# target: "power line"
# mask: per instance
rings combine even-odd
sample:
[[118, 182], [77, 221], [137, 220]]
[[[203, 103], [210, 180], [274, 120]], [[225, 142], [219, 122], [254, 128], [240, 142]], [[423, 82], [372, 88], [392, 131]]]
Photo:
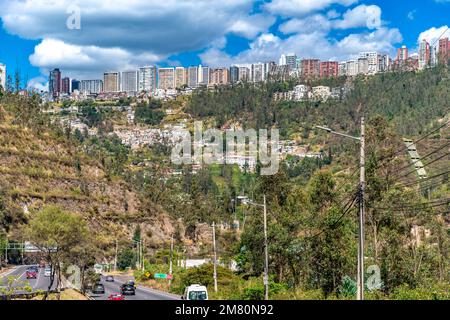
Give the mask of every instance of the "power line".
[[358, 197], [358, 195], [357, 193], [345, 207], [346, 207], [348, 206], [347, 210], [346, 208], [340, 217], [334, 221], [330, 227], [327, 227], [314, 235], [303, 238], [306, 240], [311, 240], [318, 237], [319, 236], [326, 232], [327, 232], [328, 229], [335, 229], [347, 213], [350, 212], [351, 209], [353, 205]]
[[410, 205], [405, 205], [401, 207], [375, 207], [372, 209], [379, 210], [396, 210], [403, 211], [404, 209], [419, 210], [423, 210], [430, 207], [440, 206], [449, 204], [450, 200], [450, 198], [446, 198], [448, 199], [437, 199], [422, 203], [418, 204]]
[[[447, 171], [437, 174], [436, 175], [425, 178], [418, 181], [410, 182], [401, 184], [401, 186], [407, 187], [410, 186], [422, 183], [422, 182], [431, 180], [441, 176], [443, 176], [447, 174], [450, 174], [450, 170], [448, 171]], [[426, 185], [422, 186], [425, 187], [426, 187]]]

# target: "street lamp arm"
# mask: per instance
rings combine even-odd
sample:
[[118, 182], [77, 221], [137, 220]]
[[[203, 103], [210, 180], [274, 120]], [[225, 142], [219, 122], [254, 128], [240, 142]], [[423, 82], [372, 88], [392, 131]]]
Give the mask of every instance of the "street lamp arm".
[[334, 131], [330, 128], [322, 126], [320, 126], [316, 125], [315, 127], [319, 129], [324, 130], [330, 133], [341, 136], [349, 138], [360, 141], [361, 139], [361, 137], [352, 136], [347, 134]]

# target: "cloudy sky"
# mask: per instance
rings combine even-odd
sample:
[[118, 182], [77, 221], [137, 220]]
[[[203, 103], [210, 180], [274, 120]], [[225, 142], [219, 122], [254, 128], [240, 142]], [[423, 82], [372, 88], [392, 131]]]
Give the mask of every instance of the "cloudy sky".
[[31, 86], [39, 88], [45, 85], [48, 71], [56, 67], [60, 68], [64, 75], [80, 79], [100, 78], [104, 70], [126, 70], [142, 65], [155, 64], [161, 66], [192, 65], [227, 66], [233, 63], [247, 63], [272, 60], [277, 62], [280, 54], [295, 52], [298, 56], [335, 60], [346, 60], [363, 50], [376, 50], [394, 55], [396, 47], [405, 44], [413, 50], [417, 47], [418, 39], [425, 38], [432, 43], [450, 24], [450, 0], [231, 0], [21, 0], [0, 0], [0, 62], [7, 64], [9, 73], [19, 69]]

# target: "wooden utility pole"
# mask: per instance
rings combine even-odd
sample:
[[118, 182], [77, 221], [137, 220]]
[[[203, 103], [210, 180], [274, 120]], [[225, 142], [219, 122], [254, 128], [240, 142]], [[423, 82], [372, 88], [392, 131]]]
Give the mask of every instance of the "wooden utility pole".
[[358, 254], [358, 277], [357, 299], [360, 300], [364, 300], [364, 241], [365, 207], [364, 199], [365, 187], [365, 129], [364, 116], [361, 119], [361, 126], [360, 149], [360, 198], [359, 204], [360, 208], [359, 215], [359, 231]]
[[[173, 257], [173, 252], [174, 238], [172, 233], [171, 239], [170, 254], [170, 255], [169, 274], [172, 275], [173, 271], [173, 261], [172, 263]], [[169, 279], [169, 288], [171, 285], [171, 279]]]
[[213, 222], [212, 227], [213, 237], [213, 241], [214, 259], [214, 272], [213, 276], [214, 282], [214, 291], [216, 292], [218, 291], [217, 280], [217, 262], [216, 245], [215, 226], [215, 222]]
[[265, 300], [269, 300], [269, 286], [268, 265], [268, 250], [267, 229], [267, 216], [266, 201], [266, 197], [265, 194], [263, 198], [264, 216], [264, 250], [265, 258], [264, 277], [263, 279], [265, 291]]

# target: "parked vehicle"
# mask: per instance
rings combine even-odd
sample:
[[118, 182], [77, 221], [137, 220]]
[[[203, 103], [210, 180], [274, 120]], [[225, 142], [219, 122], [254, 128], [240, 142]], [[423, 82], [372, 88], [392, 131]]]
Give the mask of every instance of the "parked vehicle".
[[185, 293], [184, 294], [181, 298], [183, 300], [208, 300], [208, 296], [207, 287], [196, 284], [193, 284], [195, 285], [191, 285], [185, 289]]

